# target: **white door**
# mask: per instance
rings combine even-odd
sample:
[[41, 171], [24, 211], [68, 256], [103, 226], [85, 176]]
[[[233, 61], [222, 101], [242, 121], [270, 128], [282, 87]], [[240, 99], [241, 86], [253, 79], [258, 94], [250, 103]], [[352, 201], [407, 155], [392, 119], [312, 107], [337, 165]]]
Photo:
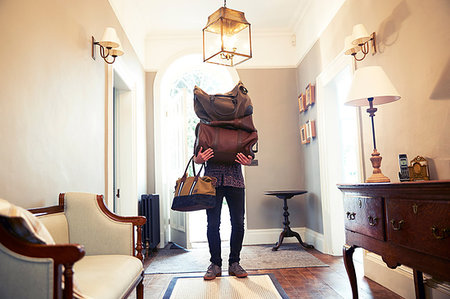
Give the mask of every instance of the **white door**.
[[124, 83], [119, 76], [115, 75], [114, 80], [113, 111], [113, 128], [114, 132], [113, 137], [113, 192], [114, 196], [113, 207], [114, 212], [120, 215], [137, 215], [136, 175], [135, 162], [135, 147], [134, 128], [133, 124], [134, 118], [134, 112], [133, 93]]
[[357, 183], [361, 181], [361, 147], [359, 135], [359, 111], [351, 107], [344, 106], [344, 102], [350, 88], [353, 76], [353, 68], [352, 57], [342, 55], [326, 68], [317, 78], [317, 125], [319, 149], [320, 176], [323, 224], [324, 230], [324, 252], [333, 255], [342, 255], [342, 247], [345, 243], [344, 226], [344, 212], [342, 194], [335, 184], [342, 183]]
[[[166, 127], [164, 128], [166, 132], [164, 136], [166, 147], [165, 160], [166, 176], [171, 179], [167, 180], [171, 185], [166, 187], [165, 190], [171, 190], [170, 198], [173, 198], [173, 193], [176, 180], [182, 176], [187, 162], [186, 129], [186, 99], [188, 91], [184, 90], [177, 96], [167, 101], [166, 112]], [[189, 213], [181, 212], [170, 210], [170, 227], [171, 241], [185, 248], [191, 248], [189, 233]]]

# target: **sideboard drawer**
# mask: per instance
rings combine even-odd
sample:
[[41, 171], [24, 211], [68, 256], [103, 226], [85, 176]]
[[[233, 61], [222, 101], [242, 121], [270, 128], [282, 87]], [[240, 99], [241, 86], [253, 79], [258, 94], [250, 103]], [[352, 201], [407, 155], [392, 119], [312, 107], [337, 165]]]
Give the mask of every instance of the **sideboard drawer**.
[[386, 199], [387, 219], [387, 236], [388, 240], [402, 246], [426, 253], [432, 252], [437, 256], [450, 260], [450, 207], [447, 202], [442, 201], [395, 199]]
[[383, 198], [379, 197], [358, 196], [349, 194], [344, 197], [345, 227], [344, 229], [363, 234], [367, 236], [375, 238], [379, 240], [385, 240], [384, 227]]

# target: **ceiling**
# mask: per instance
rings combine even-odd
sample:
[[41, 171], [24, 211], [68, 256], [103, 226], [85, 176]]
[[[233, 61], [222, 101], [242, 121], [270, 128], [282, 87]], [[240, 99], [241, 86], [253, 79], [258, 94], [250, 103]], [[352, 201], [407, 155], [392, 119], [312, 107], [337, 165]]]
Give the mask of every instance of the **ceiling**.
[[[217, 9], [223, 6], [224, 2], [217, 0], [196, 0], [192, 1], [174, 0], [110, 0], [110, 2], [115, 9], [119, 19], [126, 18], [131, 18], [139, 22], [139, 29], [147, 36], [194, 34], [202, 29], [206, 24], [208, 16]], [[248, 21], [252, 24], [252, 29], [255, 33], [262, 32], [273, 32], [292, 33], [296, 24], [305, 8], [311, 0], [274, 0], [270, 1], [254, 0], [227, 0], [227, 7], [244, 12]], [[128, 20], [127, 23], [132, 23], [132, 20]]]
[[[172, 0], [109, 0], [111, 5], [136, 52], [141, 59], [145, 60], [146, 41], [163, 37], [198, 36], [206, 25], [208, 16], [224, 5], [223, 0], [196, 0], [192, 1]], [[306, 24], [310, 25], [317, 25], [318, 20], [323, 20], [319, 29], [310, 31], [320, 31], [324, 29], [331, 19], [328, 15], [333, 16], [345, 0], [227, 0], [226, 7], [244, 12], [247, 20], [251, 23], [253, 36], [263, 35], [294, 35], [298, 29]], [[305, 41], [302, 36], [302, 42], [308, 44], [315, 41]]]

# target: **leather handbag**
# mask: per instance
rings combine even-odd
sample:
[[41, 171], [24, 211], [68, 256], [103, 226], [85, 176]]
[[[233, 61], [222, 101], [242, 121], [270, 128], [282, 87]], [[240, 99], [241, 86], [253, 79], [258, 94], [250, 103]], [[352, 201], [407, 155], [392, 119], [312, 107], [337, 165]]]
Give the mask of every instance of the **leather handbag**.
[[196, 139], [194, 147], [194, 152], [196, 156], [202, 146], [203, 150], [208, 148], [212, 148], [214, 152], [214, 156], [209, 161], [227, 164], [235, 164], [236, 154], [240, 152], [247, 156], [250, 155], [253, 159], [256, 151], [252, 149], [258, 140], [258, 136], [256, 130], [251, 132], [239, 129], [229, 129], [215, 126], [211, 126], [200, 122], [196, 128]]
[[214, 121], [218, 121], [231, 120], [253, 114], [253, 107], [247, 90], [241, 81], [229, 93], [210, 95], [197, 86], [194, 87], [194, 108], [195, 112], [200, 119], [207, 122]]
[[[185, 212], [190, 211], [194, 211], [211, 208], [215, 207], [216, 201], [216, 192], [215, 185], [218, 180], [214, 177], [204, 176], [200, 178], [200, 173], [204, 166], [204, 163], [198, 172], [196, 173], [193, 159], [193, 155], [187, 164], [187, 165], [183, 176], [176, 181], [175, 192], [171, 208], [172, 210]], [[188, 169], [191, 162], [192, 162], [194, 176], [188, 176]]]
[[216, 121], [207, 122], [201, 121], [204, 123], [210, 126], [216, 127], [220, 127], [230, 129], [238, 129], [243, 130], [249, 132], [253, 132], [257, 131], [253, 123], [252, 115], [248, 115], [241, 118], [233, 119], [232, 120]]

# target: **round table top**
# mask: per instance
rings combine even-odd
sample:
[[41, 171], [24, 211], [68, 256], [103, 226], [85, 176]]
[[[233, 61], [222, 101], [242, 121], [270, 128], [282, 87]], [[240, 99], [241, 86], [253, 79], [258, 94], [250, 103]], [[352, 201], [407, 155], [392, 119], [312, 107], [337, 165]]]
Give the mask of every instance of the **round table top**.
[[277, 191], [267, 191], [266, 190], [265, 195], [270, 195], [275, 196], [282, 199], [286, 198], [290, 198], [296, 195], [304, 194], [308, 192], [305, 190], [279, 190]]

